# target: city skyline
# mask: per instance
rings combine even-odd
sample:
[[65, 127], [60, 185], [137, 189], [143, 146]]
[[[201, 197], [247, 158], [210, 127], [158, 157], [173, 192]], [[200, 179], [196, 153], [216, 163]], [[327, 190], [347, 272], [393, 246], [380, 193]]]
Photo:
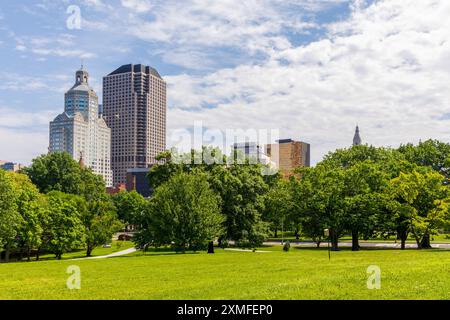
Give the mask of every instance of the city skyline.
[[[46, 152], [48, 141], [48, 122], [61, 112], [62, 95], [71, 83], [71, 74], [83, 61], [92, 74], [92, 85], [102, 101], [101, 87], [102, 77], [118, 66], [130, 63], [141, 63], [156, 68], [168, 84], [168, 120], [167, 137], [175, 129], [190, 128], [195, 120], [203, 121], [205, 127], [224, 130], [228, 128], [281, 128], [280, 136], [308, 142], [314, 147], [310, 163], [317, 163], [327, 151], [349, 146], [357, 123], [364, 131], [364, 143], [395, 147], [403, 143], [429, 139], [450, 140], [450, 94], [447, 87], [450, 80], [450, 28], [446, 18], [450, 12], [450, 4], [446, 2], [423, 1], [416, 2], [395, 0], [385, 1], [265, 1], [243, 3], [231, 0], [215, 4], [209, 1], [207, 6], [193, 0], [183, 7], [174, 2], [134, 0], [110, 1], [93, 0], [59, 1], [42, 0], [3, 4], [0, 10], [0, 48], [3, 57], [0, 62], [2, 81], [0, 85], [0, 158], [28, 165], [34, 157]], [[82, 19], [80, 29], [69, 29], [66, 22], [71, 15], [67, 10], [70, 4], [79, 7]]]

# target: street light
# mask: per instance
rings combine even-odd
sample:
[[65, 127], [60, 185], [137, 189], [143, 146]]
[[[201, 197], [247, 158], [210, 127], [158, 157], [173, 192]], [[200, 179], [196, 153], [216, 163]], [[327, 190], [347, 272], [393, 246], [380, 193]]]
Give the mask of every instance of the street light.
[[329, 229], [324, 229], [324, 234], [328, 239], [328, 250], [329, 262], [331, 258], [330, 247], [330, 233]]

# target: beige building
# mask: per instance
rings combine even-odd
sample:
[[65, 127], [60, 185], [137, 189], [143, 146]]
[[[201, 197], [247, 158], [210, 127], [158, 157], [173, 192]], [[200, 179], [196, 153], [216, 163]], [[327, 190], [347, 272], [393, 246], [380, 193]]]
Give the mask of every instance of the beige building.
[[155, 163], [155, 158], [158, 154], [166, 149], [166, 111], [167, 107], [166, 90], [166, 83], [154, 68], [140, 64], [136, 65], [129, 64], [122, 66], [103, 78], [103, 110], [105, 119], [112, 132], [111, 156], [114, 185], [126, 182], [127, 169], [146, 168]]
[[284, 140], [279, 140], [274, 144], [270, 144], [266, 146], [266, 154], [271, 160], [282, 174], [286, 178], [294, 174], [294, 170], [299, 167], [305, 166], [310, 167], [310, 146], [308, 143], [297, 141], [290, 139], [282, 139]]

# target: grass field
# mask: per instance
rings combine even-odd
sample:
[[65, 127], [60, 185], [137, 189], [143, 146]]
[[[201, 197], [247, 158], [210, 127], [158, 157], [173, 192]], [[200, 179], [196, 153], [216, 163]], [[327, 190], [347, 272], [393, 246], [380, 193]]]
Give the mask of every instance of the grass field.
[[[202, 253], [179, 254], [161, 251], [144, 254], [140, 252], [121, 257], [96, 260], [23, 262], [0, 265], [0, 299], [450, 299], [450, 250], [368, 250], [357, 252], [345, 251], [333, 252], [330, 262], [326, 250], [291, 248], [290, 252], [281, 252], [281, 246], [262, 248], [271, 252], [261, 253], [226, 251], [217, 248], [214, 255]], [[67, 277], [66, 268], [71, 265], [78, 265], [81, 269], [81, 290], [69, 290], [66, 286]], [[381, 269], [381, 290], [367, 290], [367, 269], [368, 265], [378, 265]]]

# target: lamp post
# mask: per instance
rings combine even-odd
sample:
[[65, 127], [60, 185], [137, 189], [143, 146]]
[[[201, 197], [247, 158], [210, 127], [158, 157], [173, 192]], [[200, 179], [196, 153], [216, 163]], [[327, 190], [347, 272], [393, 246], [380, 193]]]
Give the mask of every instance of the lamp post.
[[324, 234], [328, 239], [328, 252], [329, 262], [331, 258], [330, 247], [330, 233], [329, 229], [324, 229]]

